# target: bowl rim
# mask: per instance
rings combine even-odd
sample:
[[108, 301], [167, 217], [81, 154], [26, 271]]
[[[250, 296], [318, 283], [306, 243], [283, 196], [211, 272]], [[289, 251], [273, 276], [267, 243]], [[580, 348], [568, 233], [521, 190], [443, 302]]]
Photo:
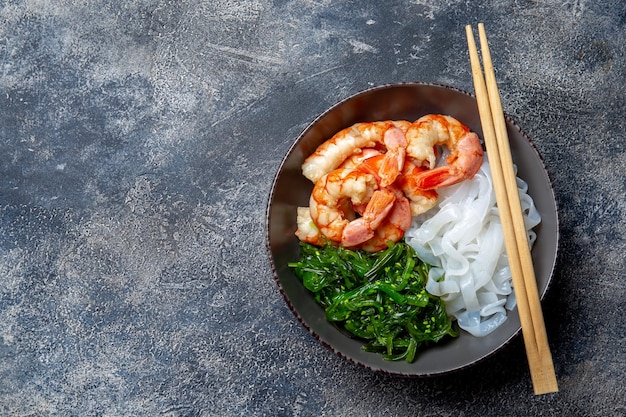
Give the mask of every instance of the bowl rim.
[[[303, 327], [320, 343], [336, 355], [360, 367], [376, 373], [411, 378], [421, 378], [441, 376], [463, 371], [474, 366], [492, 356], [509, 344], [521, 333], [521, 324], [499, 345], [490, 351], [477, 358], [458, 367], [438, 372], [424, 373], [411, 373], [397, 372], [371, 366], [347, 355], [335, 348], [314, 331], [301, 315], [287, 294], [279, 278], [278, 272], [272, 252], [270, 219], [272, 211], [272, 203], [275, 196], [277, 183], [285, 165], [303, 137], [321, 120], [336, 109], [344, 104], [361, 96], [385, 89], [408, 87], [412, 88], [426, 87], [439, 88], [462, 94], [475, 101], [475, 95], [467, 91], [457, 87], [441, 83], [412, 81], [408, 82], [391, 82], [369, 87], [348, 95], [336, 102], [312, 119], [293, 141], [284, 155], [272, 179], [272, 185], [266, 202], [265, 219], [266, 224], [265, 233], [265, 245], [274, 281], [289, 309]], [[539, 295], [542, 302], [548, 291], [554, 283], [554, 276], [560, 249], [560, 229], [559, 208], [554, 189], [552, 177], [546, 167], [545, 161], [531, 138], [510, 115], [504, 112], [506, 123], [517, 131], [527, 143], [540, 163], [547, 180], [548, 188], [551, 194], [551, 202], [554, 206], [555, 233], [554, 256], [549, 267], [549, 272], [546, 284]]]

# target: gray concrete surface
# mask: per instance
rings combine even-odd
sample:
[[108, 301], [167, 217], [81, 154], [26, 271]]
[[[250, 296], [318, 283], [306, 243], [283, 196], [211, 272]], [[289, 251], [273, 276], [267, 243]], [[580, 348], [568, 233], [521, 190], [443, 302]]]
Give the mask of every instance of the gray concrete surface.
[[[0, 1], [0, 416], [603, 416], [626, 416], [625, 234], [626, 202], [626, 6], [622, 0], [595, 2], [584, 0], [377, 1], [148, 0], [124, 2], [63, 0]], [[316, 342], [290, 313], [273, 280], [264, 247], [265, 208], [273, 177], [285, 152], [306, 125], [333, 103], [367, 87], [391, 82], [420, 81], [443, 83], [473, 92], [463, 26], [479, 22], [486, 24], [506, 112], [526, 130], [545, 160], [560, 207], [561, 246], [556, 275], [543, 307], [561, 391], [555, 395], [533, 396], [521, 337], [484, 362], [461, 373], [434, 379], [402, 379], [375, 374], [347, 363]]]

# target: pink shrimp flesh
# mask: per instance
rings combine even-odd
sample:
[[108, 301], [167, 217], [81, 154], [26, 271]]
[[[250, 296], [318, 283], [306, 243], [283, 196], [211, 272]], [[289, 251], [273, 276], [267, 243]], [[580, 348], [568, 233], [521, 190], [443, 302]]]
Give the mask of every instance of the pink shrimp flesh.
[[384, 189], [374, 191], [361, 217], [352, 221], [346, 225], [343, 231], [341, 243], [345, 247], [352, 247], [362, 243], [374, 237], [375, 231], [381, 224], [385, 218], [393, 208], [396, 197], [390, 190]]
[[420, 174], [430, 171], [425, 168], [417, 166], [411, 162], [407, 161], [401, 175], [396, 182], [398, 186], [409, 200], [411, 211], [414, 216], [424, 213], [434, 207], [438, 200], [438, 193], [434, 190], [427, 190], [422, 188], [419, 183]]
[[356, 217], [352, 208], [352, 203], [357, 205], [367, 203], [378, 186], [375, 178], [371, 175], [348, 169], [337, 169], [323, 176], [315, 185], [311, 195], [309, 207], [311, 217], [320, 232], [330, 240], [336, 242], [341, 242], [344, 228]]
[[471, 179], [479, 170], [483, 162], [484, 151], [477, 135], [473, 132], [469, 132], [459, 140], [455, 149], [446, 159], [447, 165], [441, 166], [418, 174], [416, 181], [417, 186], [425, 190], [430, 190], [455, 184], [467, 179]]
[[[482, 164], [484, 152], [478, 136], [457, 120], [449, 116], [433, 114], [424, 116], [413, 123], [406, 133], [407, 143], [407, 156], [419, 164], [424, 163], [431, 169], [419, 174], [415, 183], [418, 187], [427, 190], [448, 186], [473, 177]], [[436, 156], [436, 146], [446, 146], [451, 153], [446, 159], [447, 165], [435, 168]]]
[[398, 132], [394, 131], [386, 135], [387, 130], [395, 128], [404, 133], [412, 124], [408, 121], [389, 121], [365, 122], [357, 123], [338, 132], [318, 147], [310, 156], [306, 158], [302, 166], [302, 174], [314, 183], [318, 181], [322, 176], [337, 168], [348, 158], [366, 148], [381, 148], [392, 153], [388, 158], [397, 157], [396, 162], [400, 164], [398, 153], [403, 152], [399, 149], [407, 146], [402, 144], [402, 139], [398, 137]]
[[396, 127], [392, 127], [385, 131], [383, 140], [387, 149], [384, 159], [382, 161], [378, 171], [380, 178], [380, 185], [383, 187], [390, 185], [394, 182], [401, 171], [404, 165], [406, 154], [407, 141], [404, 132], [400, 129]]
[[400, 192], [397, 196], [390, 213], [384, 219], [381, 224], [374, 231], [374, 236], [368, 240], [359, 245], [358, 248], [369, 252], [376, 252], [387, 248], [389, 241], [397, 242], [403, 237], [405, 232], [411, 226], [412, 214], [408, 199]]
[[356, 169], [362, 163], [367, 159], [377, 156], [381, 155], [380, 151], [374, 148], [362, 148], [359, 152], [352, 155], [345, 160], [339, 167], [340, 168]]
[[[400, 121], [362, 122], [342, 130], [321, 145], [302, 165], [303, 175], [315, 183], [308, 208], [298, 207], [296, 236], [302, 241], [321, 246], [330, 242], [337, 245], [374, 252], [386, 248], [389, 241], [398, 242], [411, 225], [412, 216], [422, 214], [436, 205], [438, 195], [435, 190], [473, 177], [482, 164], [484, 153], [478, 136], [457, 120], [449, 116], [433, 114], [424, 116], [414, 122]], [[445, 146], [450, 153], [444, 166], [435, 167], [439, 146]]]

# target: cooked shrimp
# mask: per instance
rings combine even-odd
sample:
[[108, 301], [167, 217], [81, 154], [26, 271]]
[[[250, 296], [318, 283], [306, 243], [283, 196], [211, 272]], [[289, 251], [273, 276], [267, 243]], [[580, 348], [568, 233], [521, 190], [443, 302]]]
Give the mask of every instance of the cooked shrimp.
[[[375, 178], [376, 182], [380, 185], [381, 179], [379, 175], [379, 170], [381, 166], [381, 162], [385, 156], [380, 152], [373, 148], [365, 148], [360, 152], [350, 157], [340, 167], [347, 167], [358, 172], [371, 175]], [[356, 212], [362, 216], [366, 210], [368, 202], [360, 204], [353, 204], [353, 207]]]
[[373, 175], [366, 174], [349, 169], [337, 169], [327, 174], [316, 182], [311, 195], [309, 208], [311, 217], [322, 234], [332, 241], [341, 242], [344, 228], [356, 217], [351, 204], [361, 205], [368, 202], [378, 187], [377, 181]]
[[425, 190], [418, 185], [419, 176], [423, 173], [429, 171], [425, 168], [417, 166], [411, 162], [407, 161], [405, 164], [403, 171], [396, 182], [397, 186], [401, 189], [405, 196], [409, 199], [411, 211], [414, 216], [416, 216], [426, 212], [436, 205], [438, 198], [437, 192], [433, 190]]
[[380, 225], [374, 230], [374, 236], [357, 247], [370, 252], [376, 252], [387, 248], [389, 241], [397, 242], [403, 237], [405, 232], [411, 225], [412, 216], [409, 201], [405, 196], [394, 187], [390, 187], [391, 190], [396, 190], [396, 199], [390, 212], [384, 219]]
[[[358, 123], [337, 133], [306, 159], [302, 167], [303, 175], [315, 183], [308, 208], [298, 208], [298, 227], [296, 234], [300, 240], [320, 246], [329, 242], [351, 248], [377, 251], [386, 248], [389, 241], [398, 242], [411, 224], [412, 216], [424, 213], [436, 204], [439, 195], [434, 189], [452, 184], [473, 177], [482, 164], [483, 152], [478, 136], [452, 117], [440, 115], [427, 115], [412, 123], [405, 121], [389, 121]], [[435, 167], [437, 146], [446, 146], [450, 152], [445, 166]]]
[[[343, 168], [356, 169], [360, 165], [367, 159], [377, 156], [381, 155], [380, 151], [374, 148], [362, 148], [359, 152], [352, 155], [345, 160], [338, 168]], [[378, 168], [376, 168], [376, 175], [378, 175]]]
[[367, 204], [362, 216], [352, 221], [346, 225], [342, 233], [342, 245], [346, 247], [353, 247], [367, 241], [375, 236], [375, 232], [379, 227], [393, 208], [396, 198], [393, 192], [387, 189], [381, 189], [373, 192], [372, 196]]
[[[406, 161], [402, 171], [393, 185], [404, 194], [395, 193], [397, 198], [404, 196], [408, 198], [411, 210], [414, 215], [418, 215], [427, 211], [435, 205], [438, 199], [438, 195], [436, 191], [422, 189], [417, 185], [418, 175], [428, 170], [417, 166], [410, 161]], [[384, 156], [379, 154], [371, 153], [372, 156], [362, 155], [359, 160], [361, 161], [358, 167], [360, 171], [374, 175], [377, 180], [380, 184], [380, 178], [378, 174], [380, 167], [384, 162]], [[355, 207], [357, 212], [362, 213], [359, 207]]]
[[382, 177], [384, 186], [392, 183], [401, 170], [404, 163], [407, 143], [405, 133], [412, 124], [407, 121], [380, 121], [357, 123], [340, 131], [317, 148], [315, 152], [306, 159], [302, 166], [303, 175], [310, 180], [315, 183], [323, 176], [339, 166], [351, 156], [358, 153], [364, 148], [382, 148], [386, 153], [387, 160]]
[[[363, 216], [351, 222], [345, 228], [343, 234], [343, 245], [352, 246], [371, 251], [377, 251], [386, 247], [389, 240], [396, 242], [400, 240], [411, 224], [411, 210], [409, 202], [401, 190], [395, 184], [376, 190], [366, 205], [354, 205], [354, 210]], [[359, 165], [355, 170], [364, 174], [372, 174], [381, 185], [381, 179], [379, 175], [380, 168], [386, 161], [385, 156], [369, 153], [374, 155], [366, 158], [364, 154]], [[435, 192], [424, 191], [424, 193], [434, 193]]]
[[[381, 187], [380, 167], [387, 163], [386, 154], [377, 154], [373, 152], [365, 152], [360, 155], [351, 157], [349, 163], [344, 163], [342, 166], [361, 161], [355, 169], [340, 168], [331, 172], [316, 183], [311, 199], [311, 217], [322, 233], [329, 239], [340, 243], [345, 247], [358, 247], [363, 244], [367, 248], [378, 247], [389, 240], [398, 241], [411, 224], [411, 214], [410, 207], [401, 190], [392, 185], [385, 187]], [[356, 212], [362, 217], [356, 218]]]
[[[405, 134], [408, 143], [406, 151], [409, 158], [413, 160], [425, 163], [432, 169], [419, 174], [415, 184], [421, 189], [433, 189], [455, 184], [465, 179], [472, 178], [479, 169], [482, 163], [484, 152], [478, 136], [467, 127], [457, 120], [449, 116], [439, 115], [426, 115], [414, 122]], [[435, 168], [436, 157], [435, 152], [435, 146], [445, 145], [451, 153], [446, 159], [447, 165]]]
[[387, 148], [387, 152], [381, 162], [378, 173], [380, 177], [380, 185], [383, 187], [390, 185], [394, 182], [403, 168], [406, 156], [406, 148], [408, 144], [405, 136], [405, 132], [396, 126], [385, 131], [384, 136], [384, 142]]
[[329, 241], [320, 231], [315, 224], [311, 216], [309, 207], [297, 207], [297, 228], [296, 235], [300, 241], [310, 243], [317, 246], [322, 246]]

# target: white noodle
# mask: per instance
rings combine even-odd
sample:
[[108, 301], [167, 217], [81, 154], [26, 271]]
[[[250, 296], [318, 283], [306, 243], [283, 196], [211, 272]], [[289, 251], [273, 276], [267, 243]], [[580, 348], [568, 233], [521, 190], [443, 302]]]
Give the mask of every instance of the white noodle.
[[[515, 305], [512, 280], [504, 245], [504, 241], [488, 162], [486, 154], [481, 168], [474, 178], [456, 185], [440, 189], [438, 204], [427, 213], [414, 217], [412, 225], [405, 235], [406, 242], [414, 248], [422, 260], [432, 265], [426, 288], [431, 294], [442, 297], [449, 314], [457, 319], [459, 327], [476, 336], [486, 336], [504, 323], [507, 317], [507, 310], [511, 310]], [[531, 229], [538, 225], [541, 219], [532, 199], [527, 193], [528, 185], [518, 177], [517, 183], [530, 245], [534, 243], [536, 235]]]

